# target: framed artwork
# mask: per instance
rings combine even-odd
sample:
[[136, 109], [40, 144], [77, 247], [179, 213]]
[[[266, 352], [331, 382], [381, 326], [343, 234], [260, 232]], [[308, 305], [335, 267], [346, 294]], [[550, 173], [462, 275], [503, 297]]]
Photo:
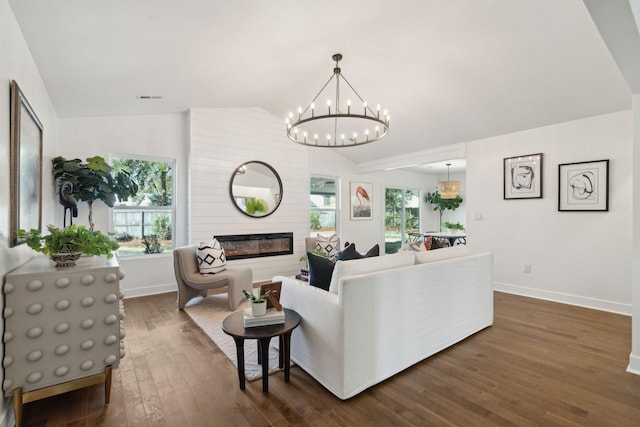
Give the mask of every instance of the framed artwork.
[[282, 284], [281, 280], [280, 282], [274, 282], [260, 285], [260, 294], [262, 295], [271, 289], [272, 294], [267, 297], [267, 303], [266, 307], [267, 309], [275, 307], [278, 311], [282, 311], [282, 306], [279, 302], [281, 293]]
[[503, 197], [505, 200], [514, 199], [519, 199], [542, 198], [542, 168], [543, 154], [539, 153], [506, 158], [503, 160], [504, 190]]
[[371, 183], [355, 182], [350, 182], [350, 220], [368, 220], [372, 219], [372, 192], [373, 186]]
[[558, 211], [608, 211], [608, 173], [609, 159], [595, 161], [559, 164], [559, 176]]
[[21, 229], [41, 229], [42, 191], [42, 164], [43, 126], [20, 89], [16, 81], [12, 81], [11, 86], [10, 170], [10, 230], [9, 243], [11, 247], [24, 242], [18, 240], [16, 230]]

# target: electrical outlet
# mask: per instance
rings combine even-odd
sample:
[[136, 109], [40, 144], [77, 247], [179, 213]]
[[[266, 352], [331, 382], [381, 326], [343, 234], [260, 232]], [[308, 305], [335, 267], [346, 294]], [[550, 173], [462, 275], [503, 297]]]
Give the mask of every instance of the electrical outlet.
[[529, 264], [524, 264], [524, 270], [523, 268], [524, 273], [531, 273], [531, 265]]
[[482, 221], [483, 217], [483, 214], [481, 213], [475, 213], [473, 218], [475, 222], [476, 221]]

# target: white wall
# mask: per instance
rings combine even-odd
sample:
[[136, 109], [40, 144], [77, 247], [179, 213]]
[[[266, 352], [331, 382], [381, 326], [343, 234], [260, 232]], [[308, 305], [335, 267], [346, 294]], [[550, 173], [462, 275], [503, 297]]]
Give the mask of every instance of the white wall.
[[[188, 130], [187, 113], [177, 114], [63, 118], [59, 122], [60, 148], [55, 154], [68, 158], [79, 158], [83, 160], [98, 155], [109, 161], [110, 154], [121, 154], [151, 156], [176, 160], [175, 181], [175, 197], [176, 215], [174, 227], [175, 244], [179, 246], [187, 243], [187, 195], [188, 167], [187, 162]], [[176, 290], [172, 254], [121, 257], [120, 262], [126, 278], [121, 282], [126, 298]], [[110, 209], [100, 201], [95, 201], [93, 206], [95, 229], [103, 231], [110, 231]], [[74, 223], [88, 226], [88, 208], [86, 203], [78, 202], [79, 214]], [[56, 226], [63, 226], [63, 207], [56, 203], [55, 210]], [[47, 173], [51, 175], [50, 159]]]
[[[221, 108], [217, 109], [195, 108], [190, 111], [190, 209], [189, 218], [190, 222], [189, 243], [209, 242], [214, 235], [289, 232], [294, 232], [294, 254], [229, 261], [228, 265], [248, 266], [252, 268], [255, 281], [269, 280], [277, 274], [294, 275], [303, 266], [299, 260], [304, 251], [304, 237], [308, 234], [309, 220], [309, 176], [307, 164], [307, 149], [288, 140], [282, 119], [257, 108]], [[262, 161], [272, 166], [281, 177], [283, 188], [282, 200], [278, 209], [267, 217], [253, 218], [243, 214], [233, 205], [229, 192], [229, 183], [234, 170], [242, 164], [254, 160]]]
[[[631, 309], [632, 143], [632, 116], [630, 110], [471, 142], [467, 144], [467, 227], [469, 235], [468, 244], [473, 251], [494, 251], [494, 286], [498, 290], [629, 314]], [[557, 212], [558, 177], [558, 164], [610, 158], [609, 212]], [[503, 158], [539, 152], [543, 153], [543, 199], [503, 200]], [[531, 264], [531, 274], [523, 273], [524, 264]], [[476, 212], [482, 214], [483, 221], [472, 221]]]
[[[25, 245], [9, 248], [8, 244], [10, 221], [10, 162], [9, 158], [10, 148], [10, 82], [15, 79], [43, 125], [44, 134], [43, 147], [43, 165], [47, 165], [57, 149], [57, 116], [32, 57], [9, 5], [6, 0], [0, 0], [0, 141], [0, 183], [0, 255], [0, 274], [4, 284], [4, 276], [33, 257], [36, 253]], [[42, 223], [46, 224], [52, 221], [51, 213], [54, 199], [49, 191], [52, 187], [52, 181], [50, 177], [50, 169], [43, 169], [43, 214]], [[11, 425], [12, 421], [8, 415], [8, 399], [0, 399], [0, 426]], [[4, 320], [0, 317], [0, 328], [4, 329]], [[4, 359], [4, 351], [0, 348], [0, 359]]]
[[640, 93], [633, 94], [633, 192], [632, 196], [633, 200], [632, 255], [632, 305], [633, 309], [632, 320], [632, 346], [628, 371], [640, 375]]

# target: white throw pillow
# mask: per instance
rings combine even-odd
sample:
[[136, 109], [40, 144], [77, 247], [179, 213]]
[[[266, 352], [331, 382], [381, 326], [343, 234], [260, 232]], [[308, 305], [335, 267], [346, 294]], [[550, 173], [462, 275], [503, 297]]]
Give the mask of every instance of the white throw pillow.
[[415, 252], [415, 258], [417, 264], [422, 264], [437, 261], [460, 257], [465, 256], [469, 254], [469, 250], [467, 246], [462, 244], [423, 252]]
[[214, 237], [208, 244], [201, 242], [199, 247], [196, 252], [197, 262], [200, 274], [217, 273], [226, 270], [226, 258], [224, 250], [218, 240]]
[[329, 237], [321, 236], [319, 233], [316, 238], [316, 250], [324, 252], [329, 257], [336, 255], [339, 251], [339, 237], [335, 234]]
[[343, 261], [336, 261], [329, 288], [329, 293], [338, 294], [338, 285], [340, 278], [349, 275], [361, 274], [414, 265], [415, 261], [414, 256], [414, 252], [404, 251], [393, 254], [375, 257], [366, 258]]

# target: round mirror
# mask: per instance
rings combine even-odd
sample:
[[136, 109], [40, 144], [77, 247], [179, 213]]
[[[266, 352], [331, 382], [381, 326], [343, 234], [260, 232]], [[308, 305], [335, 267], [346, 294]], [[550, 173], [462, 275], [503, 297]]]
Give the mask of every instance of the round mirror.
[[281, 201], [283, 192], [281, 179], [273, 167], [261, 161], [250, 161], [239, 166], [234, 172], [230, 181], [230, 194], [234, 204], [240, 211], [246, 215], [253, 217], [264, 217], [273, 213], [278, 207]]

